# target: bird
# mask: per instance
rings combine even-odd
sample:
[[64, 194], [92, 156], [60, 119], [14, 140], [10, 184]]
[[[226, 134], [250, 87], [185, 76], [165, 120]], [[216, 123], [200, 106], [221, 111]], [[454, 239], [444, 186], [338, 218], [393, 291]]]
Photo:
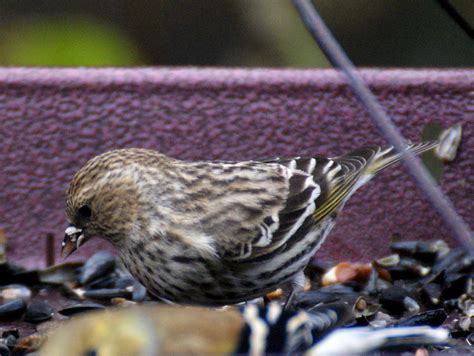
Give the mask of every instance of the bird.
[[[336, 157], [308, 157], [280, 158], [246, 161], [185, 161], [169, 157], [156, 151], [142, 148], [122, 148], [103, 153], [89, 160], [74, 176], [67, 190], [66, 211], [68, 223], [62, 245], [63, 256], [67, 257], [92, 238], [98, 236], [110, 242], [117, 250], [124, 267], [145, 287], [151, 296], [172, 303], [218, 306], [236, 304], [258, 298], [281, 287], [289, 304], [293, 295], [304, 288], [304, 270], [333, 227], [341, 209], [354, 192], [383, 170], [400, 160], [401, 155], [391, 147], [370, 146]], [[406, 151], [419, 154], [437, 146], [437, 141], [407, 145]]]
[[84, 313], [68, 320], [50, 334], [40, 349], [40, 355], [58, 356], [63, 355], [79, 356], [90, 355], [112, 356], [117, 355], [144, 355], [148, 356], [174, 353], [175, 354], [229, 354], [238, 346], [240, 335], [245, 324], [241, 314], [237, 309], [219, 311], [201, 307], [184, 307], [173, 305], [159, 304], [157, 305], [144, 305]]
[[284, 311], [278, 303], [271, 303], [266, 307], [249, 304], [241, 308], [231, 307], [224, 309], [219, 309], [195, 306], [182, 306], [161, 304], [137, 306], [92, 312], [73, 318], [53, 331], [41, 348], [41, 355], [149, 355], [172, 354], [236, 354], [263, 355], [269, 353], [301, 352], [309, 348], [320, 339], [316, 336], [329, 334], [338, 325], [337, 314], [351, 315], [351, 307], [341, 302], [337, 305], [324, 307], [317, 313], [307, 313], [301, 310], [295, 311]]
[[92, 355], [102, 356], [121, 355], [204, 354], [264, 355], [269, 354], [337, 355], [341, 354], [362, 355], [392, 346], [403, 347], [442, 345], [448, 342], [449, 330], [442, 328], [433, 328], [425, 326], [374, 328], [370, 327], [359, 327], [352, 325], [354, 318], [350, 304], [340, 301], [316, 307], [312, 311], [297, 310], [284, 310], [279, 303], [273, 302], [265, 307], [249, 304], [240, 308], [232, 307], [220, 309], [192, 306], [183, 306], [160, 304], [118, 308], [89, 312], [62, 322], [41, 339], [40, 355], [56, 356], [65, 355], [77, 356]]

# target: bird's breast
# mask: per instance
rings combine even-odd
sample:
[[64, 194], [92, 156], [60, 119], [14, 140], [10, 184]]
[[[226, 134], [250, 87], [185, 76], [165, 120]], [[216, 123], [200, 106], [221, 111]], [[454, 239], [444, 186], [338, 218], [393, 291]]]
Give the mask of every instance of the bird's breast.
[[314, 226], [301, 236], [293, 238], [274, 254], [259, 257], [252, 262], [246, 261], [230, 261], [200, 254], [198, 250], [193, 249], [181, 241], [170, 239], [150, 239], [145, 242], [134, 243], [120, 249], [121, 258], [124, 265], [134, 277], [142, 283], [153, 296], [179, 303], [209, 305], [221, 305], [234, 304], [259, 297], [280, 287], [291, 280], [304, 269], [328, 233], [333, 224], [332, 218]]

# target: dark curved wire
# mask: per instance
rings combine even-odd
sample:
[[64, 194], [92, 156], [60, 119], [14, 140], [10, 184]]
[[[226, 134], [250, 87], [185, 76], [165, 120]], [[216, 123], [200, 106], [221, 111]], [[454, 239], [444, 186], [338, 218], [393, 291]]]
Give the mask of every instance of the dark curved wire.
[[474, 255], [474, 244], [473, 235], [469, 227], [457, 213], [449, 200], [442, 192], [426, 169], [420, 162], [418, 158], [405, 151], [406, 144], [405, 140], [370, 90], [365, 84], [355, 68], [314, 7], [310, 0], [292, 0], [307, 28], [333, 66], [340, 70], [345, 76], [356, 96], [368, 112], [370, 117], [386, 139], [402, 156], [402, 163], [415, 180], [430, 202], [433, 208], [437, 211], [459, 242]]
[[471, 39], [474, 39], [474, 29], [468, 22], [448, 0], [436, 0], [436, 1], [442, 8], [457, 24]]

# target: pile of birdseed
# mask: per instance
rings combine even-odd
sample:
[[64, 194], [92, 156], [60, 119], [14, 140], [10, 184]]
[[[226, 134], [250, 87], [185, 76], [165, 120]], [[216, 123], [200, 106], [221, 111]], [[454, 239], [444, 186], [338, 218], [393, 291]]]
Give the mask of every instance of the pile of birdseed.
[[[396, 241], [391, 244], [392, 255], [367, 263], [354, 263], [322, 264], [313, 262], [306, 268], [306, 290], [296, 294], [288, 308], [315, 314], [331, 313], [331, 322], [316, 326], [316, 343], [335, 329], [353, 326], [370, 326], [376, 329], [425, 325], [449, 329], [449, 342], [426, 345], [417, 343], [400, 346], [391, 345], [388, 351], [398, 353], [420, 350], [442, 352], [474, 353], [470, 346], [474, 341], [474, 293], [473, 289], [474, 257], [461, 249], [451, 249], [441, 240], [429, 242], [415, 241]], [[9, 263], [4, 255], [0, 256], [0, 355], [25, 354], [37, 351], [51, 332], [68, 319], [93, 310], [108, 308], [118, 308], [131, 305], [159, 303], [148, 296], [144, 287], [121, 269], [114, 256], [104, 251], [99, 251], [84, 263], [64, 263], [41, 270], [27, 270]], [[272, 293], [267, 299], [279, 298], [278, 293]], [[263, 301], [258, 299], [258, 303], [262, 308]]]

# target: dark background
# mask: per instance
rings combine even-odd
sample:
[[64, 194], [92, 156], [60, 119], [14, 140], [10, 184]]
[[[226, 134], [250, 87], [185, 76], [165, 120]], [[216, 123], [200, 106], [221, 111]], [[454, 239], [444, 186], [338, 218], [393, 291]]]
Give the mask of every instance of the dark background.
[[[328, 63], [303, 26], [290, 0], [73, 0], [1, 0], [0, 5], [0, 65], [81, 66], [136, 66], [175, 65], [288, 67], [327, 67]], [[358, 66], [399, 67], [474, 67], [474, 46], [469, 38], [440, 7], [435, 0], [321, 0], [314, 3], [346, 51]], [[474, 4], [472, 0], [451, 0], [452, 4], [470, 23], [474, 23]]]

